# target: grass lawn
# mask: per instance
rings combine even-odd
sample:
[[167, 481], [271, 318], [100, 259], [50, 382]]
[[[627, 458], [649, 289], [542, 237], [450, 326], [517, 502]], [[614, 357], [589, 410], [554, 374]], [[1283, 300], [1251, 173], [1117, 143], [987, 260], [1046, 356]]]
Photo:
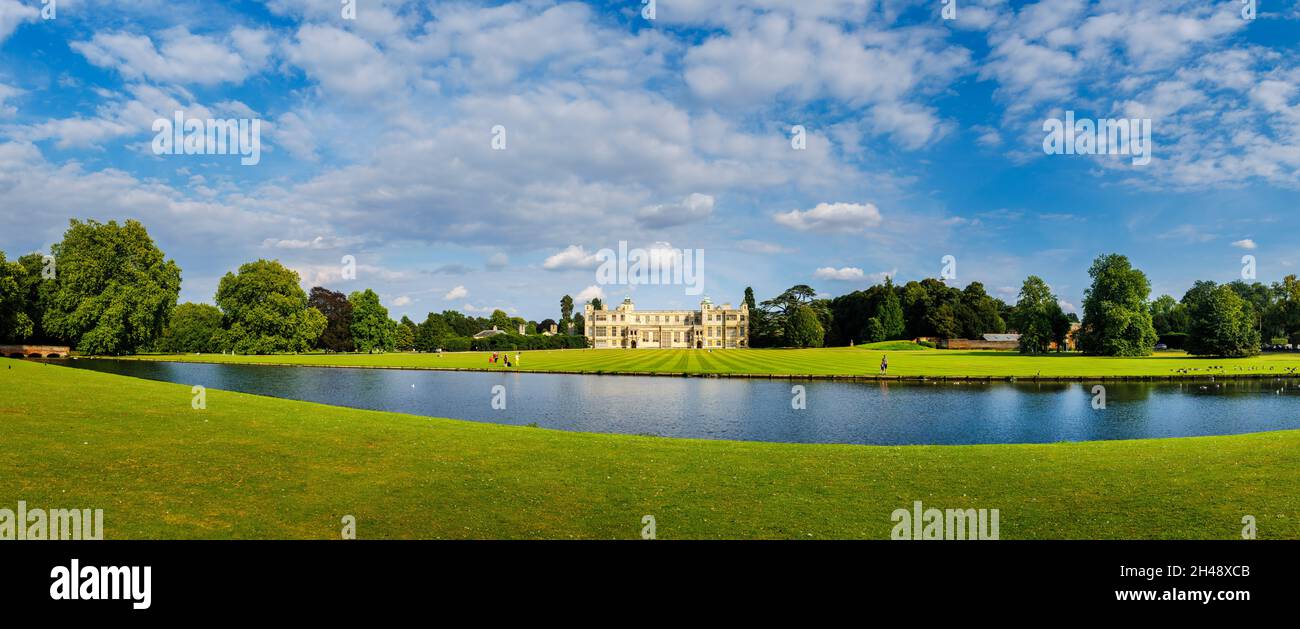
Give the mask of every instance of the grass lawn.
[[[712, 374], [757, 374], [827, 376], [873, 376], [878, 374], [882, 354], [889, 355], [889, 376], [1062, 378], [1218, 376], [1295, 374], [1300, 371], [1300, 354], [1268, 354], [1246, 359], [1213, 359], [1192, 357], [1180, 352], [1162, 352], [1147, 358], [1115, 358], [1062, 354], [1031, 357], [1008, 351], [884, 350], [866, 346], [857, 348], [715, 350], [570, 350], [522, 351], [521, 371], [613, 372]], [[243, 356], [214, 354], [194, 355], [147, 355], [132, 358], [154, 360], [368, 367], [467, 369], [506, 369], [502, 364], [488, 364], [489, 351], [436, 354], [417, 353], [361, 354], [322, 354]]]
[[[205, 410], [192, 410], [190, 387], [0, 358], [0, 507], [14, 509], [20, 499], [33, 508], [103, 508], [106, 538], [338, 538], [342, 515], [355, 515], [361, 538], [638, 538], [643, 514], [655, 515], [659, 538], [889, 538], [892, 511], [920, 500], [929, 507], [999, 509], [1001, 538], [1239, 538], [1243, 515], [1256, 516], [1260, 538], [1300, 538], [1300, 431], [1217, 437], [1040, 445], [886, 447], [749, 443], [573, 433], [357, 410], [208, 390]], [[748, 354], [719, 352], [728, 361], [743, 361]], [[378, 359], [435, 360], [398, 355]]]

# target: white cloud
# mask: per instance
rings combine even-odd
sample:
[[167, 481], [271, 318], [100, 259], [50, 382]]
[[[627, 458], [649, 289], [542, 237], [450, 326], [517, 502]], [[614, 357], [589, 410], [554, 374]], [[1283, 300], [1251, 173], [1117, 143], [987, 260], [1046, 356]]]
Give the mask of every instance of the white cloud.
[[878, 209], [874, 204], [834, 203], [820, 203], [813, 208], [805, 211], [794, 210], [784, 213], [776, 213], [773, 218], [776, 222], [787, 227], [800, 231], [837, 232], [859, 232], [881, 225], [882, 217]]
[[1257, 248], [1256, 242], [1252, 239], [1243, 239], [1231, 243], [1231, 246], [1247, 250], [1253, 250]]
[[578, 293], [575, 297], [575, 304], [585, 304], [593, 299], [597, 299], [605, 300], [606, 294], [602, 287], [597, 285], [590, 285]]
[[488, 270], [500, 270], [504, 269], [508, 266], [509, 260], [508, 256], [504, 253], [498, 252], [488, 257], [485, 265]]
[[864, 271], [860, 268], [854, 267], [843, 267], [838, 269], [831, 267], [823, 267], [817, 269], [814, 274], [814, 278], [837, 281], [860, 281], [864, 279], [865, 275]]
[[[448, 301], [461, 299], [469, 295], [469, 291], [462, 285], [458, 285], [443, 295], [443, 299]], [[466, 308], [468, 309], [468, 304]]]
[[829, 267], [821, 267], [814, 272], [814, 278], [823, 280], [847, 282], [860, 282], [881, 283], [887, 278], [895, 276], [898, 270], [885, 271], [869, 274], [857, 267], [843, 267], [839, 268]]
[[18, 0], [0, 0], [0, 43], [4, 42], [17, 28], [21, 24], [25, 22], [34, 22], [39, 19], [40, 13], [35, 7], [27, 6]]
[[562, 251], [546, 258], [543, 263], [543, 268], [549, 270], [595, 269], [601, 262], [595, 254], [588, 254], [581, 245], [571, 245]]
[[408, 305], [413, 302], [409, 296], [403, 295], [396, 298], [392, 301], [392, 305], [396, 307], [402, 307]]
[[287, 47], [287, 57], [295, 65], [303, 69], [309, 77], [317, 81], [327, 93], [358, 101], [382, 95], [391, 95], [405, 86], [407, 69], [395, 60], [388, 58], [379, 48], [357, 35], [333, 26], [308, 24], [299, 28], [294, 42]]
[[336, 248], [354, 243], [356, 239], [347, 239], [335, 237], [317, 236], [310, 240], [267, 238], [262, 243], [263, 248], [284, 249], [294, 250], [301, 249], [310, 249], [315, 250]]
[[637, 215], [637, 221], [648, 227], [655, 228], [668, 227], [703, 220], [709, 217], [713, 211], [715, 200], [711, 195], [693, 193], [680, 203], [658, 205], [641, 209]]
[[11, 86], [0, 83], [0, 117], [10, 116], [14, 115], [17, 111], [16, 107], [5, 104], [6, 99], [10, 99], [23, 93], [23, 91]]
[[175, 27], [158, 34], [159, 46], [148, 36], [123, 32], [97, 33], [88, 41], [71, 42], [70, 46], [92, 63], [100, 67], [115, 69], [128, 79], [145, 78], [156, 81], [183, 84], [213, 85], [221, 83], [241, 83], [249, 76], [265, 68], [271, 53], [270, 32], [236, 27], [225, 40], [193, 34], [183, 27]]

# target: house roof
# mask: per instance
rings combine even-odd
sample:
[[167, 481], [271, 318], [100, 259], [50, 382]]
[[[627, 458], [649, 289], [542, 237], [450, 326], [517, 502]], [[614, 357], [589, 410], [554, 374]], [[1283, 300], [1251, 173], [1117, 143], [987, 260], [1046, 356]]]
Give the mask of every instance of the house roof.
[[1021, 335], [1019, 334], [1000, 334], [991, 333], [983, 335], [983, 340], [987, 341], [1004, 342], [1017, 342]]

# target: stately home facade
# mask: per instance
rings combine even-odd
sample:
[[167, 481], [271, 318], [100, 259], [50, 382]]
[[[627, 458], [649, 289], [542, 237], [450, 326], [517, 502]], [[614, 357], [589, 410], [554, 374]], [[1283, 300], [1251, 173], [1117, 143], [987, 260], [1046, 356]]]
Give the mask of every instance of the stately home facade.
[[590, 346], [594, 348], [692, 348], [703, 349], [748, 348], [749, 311], [745, 303], [738, 310], [729, 304], [714, 306], [707, 296], [702, 300], [699, 310], [636, 310], [629, 296], [615, 310], [610, 310], [604, 305], [598, 310], [587, 304], [584, 311], [585, 330]]

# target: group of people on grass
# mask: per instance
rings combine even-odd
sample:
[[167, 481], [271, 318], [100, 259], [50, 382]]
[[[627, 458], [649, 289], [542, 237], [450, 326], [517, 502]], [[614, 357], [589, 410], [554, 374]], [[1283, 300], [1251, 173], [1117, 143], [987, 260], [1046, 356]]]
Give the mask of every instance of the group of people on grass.
[[503, 353], [493, 352], [488, 360], [489, 364], [497, 364], [503, 362], [506, 368], [517, 367], [521, 361], [521, 354], [517, 352], [515, 355], [513, 364], [511, 361], [508, 353]]

